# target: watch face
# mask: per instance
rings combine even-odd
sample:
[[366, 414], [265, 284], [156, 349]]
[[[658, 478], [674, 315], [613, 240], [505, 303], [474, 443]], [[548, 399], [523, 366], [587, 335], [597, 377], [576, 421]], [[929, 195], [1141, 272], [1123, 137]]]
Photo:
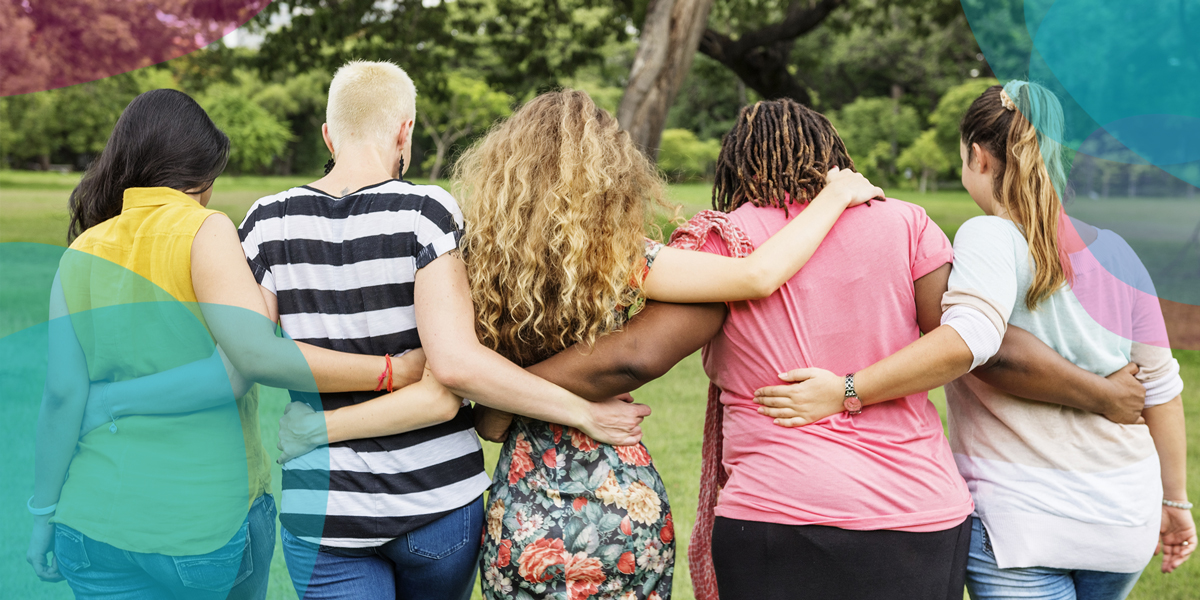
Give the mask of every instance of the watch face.
[[856, 414], [862, 411], [862, 405], [860, 399], [856, 396], [850, 396], [845, 398], [844, 403], [844, 409], [852, 414]]

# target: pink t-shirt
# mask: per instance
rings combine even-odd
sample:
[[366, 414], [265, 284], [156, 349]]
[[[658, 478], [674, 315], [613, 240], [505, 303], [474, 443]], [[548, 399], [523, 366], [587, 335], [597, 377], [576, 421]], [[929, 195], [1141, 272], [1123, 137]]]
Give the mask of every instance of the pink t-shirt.
[[[730, 479], [721, 493], [715, 514], [727, 518], [795, 525], [822, 525], [854, 530], [942, 531], [960, 524], [974, 510], [970, 494], [956, 467], [936, 410], [924, 393], [867, 407], [856, 417], [841, 413], [801, 428], [775, 426], [771, 418], [757, 413], [752, 397], [758, 387], [780, 384], [777, 373], [813, 365], [841, 374], [863, 369], [919, 338], [913, 282], [952, 260], [952, 247], [944, 234], [919, 206], [893, 199], [846, 210], [805, 267], [772, 296], [761, 300], [731, 303], [723, 329], [704, 349], [704, 369], [720, 390], [724, 410], [722, 463]], [[746, 204], [728, 216], [758, 246], [789, 222], [782, 209], [756, 207]], [[700, 250], [728, 256], [726, 244], [713, 232]], [[793, 217], [803, 209], [793, 206], [789, 211]]]

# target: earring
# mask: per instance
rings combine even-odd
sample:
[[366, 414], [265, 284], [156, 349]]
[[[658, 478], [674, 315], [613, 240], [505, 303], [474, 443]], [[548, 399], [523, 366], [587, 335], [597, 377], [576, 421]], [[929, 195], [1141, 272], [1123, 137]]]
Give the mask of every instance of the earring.
[[324, 172], [327, 176], [331, 172], [335, 165], [335, 161], [332, 155], [331, 157], [327, 162], [324, 167]]
[[405, 167], [405, 162], [402, 156], [399, 161], [399, 167], [398, 174], [397, 178], [403, 180], [404, 173]]

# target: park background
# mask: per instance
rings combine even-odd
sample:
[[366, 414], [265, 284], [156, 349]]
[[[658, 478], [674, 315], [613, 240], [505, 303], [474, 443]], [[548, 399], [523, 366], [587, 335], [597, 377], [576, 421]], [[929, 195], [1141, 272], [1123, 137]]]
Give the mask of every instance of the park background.
[[[66, 197], [103, 145], [120, 111], [137, 93], [166, 86], [194, 95], [232, 140], [233, 152], [227, 174], [217, 181], [211, 206], [239, 222], [256, 198], [316, 179], [329, 156], [320, 138], [327, 87], [336, 67], [351, 58], [393, 60], [408, 70], [418, 85], [418, 117], [409, 179], [444, 184], [456, 156], [498, 119], [541, 91], [568, 86], [588, 91], [600, 106], [619, 116], [671, 181], [670, 198], [686, 217], [710, 205], [712, 171], [721, 139], [743, 104], [788, 95], [830, 116], [859, 168], [893, 196], [922, 205], [951, 239], [964, 220], [981, 213], [959, 185], [957, 123], [971, 100], [996, 81], [957, 0], [617, 0], [496, 0], [344, 2], [302, 0], [270, 4], [246, 25], [216, 43], [165, 62], [147, 61], [143, 68], [84, 83], [0, 98], [0, 242], [13, 253], [29, 244], [66, 245]], [[1155, 245], [1165, 223], [1174, 222], [1183, 238], [1200, 219], [1196, 188], [1149, 165], [1080, 155], [1074, 160], [1068, 211], [1096, 225], [1124, 229], [1142, 222], [1146, 239], [1131, 240], [1155, 275], [1159, 288], [1190, 299], [1200, 276], [1174, 268], [1177, 256]], [[685, 555], [698, 492], [700, 441], [708, 382], [695, 355], [634, 395], [656, 411], [646, 423], [646, 442], [667, 485], [678, 533], [675, 598], [691, 598]], [[1190, 427], [1190, 498], [1200, 495], [1200, 351], [1176, 350], [1187, 387], [1183, 397]], [[37, 583], [19, 547], [1, 551], [0, 581], [7, 597], [70, 597], [67, 586]], [[1192, 561], [1170, 576], [1160, 574], [1154, 559], [1130, 598], [1195, 598], [1200, 587], [1200, 567]], [[58, 27], [79, 27], [112, 9], [99, 0], [62, 0], [55, 10], [67, 16]], [[278, 418], [288, 398], [281, 390], [264, 393], [261, 414], [265, 445], [273, 452]], [[272, 568], [270, 598], [295, 598], [278, 550]], [[16, 482], [31, 481], [32, 451], [20, 450], [10, 458]], [[34, 325], [36, 317], [0, 314], [0, 336]], [[27, 519], [0, 520], [4, 540], [27, 538]], [[0, 274], [1, 297], [28, 283], [13, 272]], [[36, 418], [36, 403], [8, 421], [2, 428], [24, 426]], [[118, 27], [95, 29], [118, 45], [135, 31]], [[6, 370], [29, 362], [0, 355]], [[500, 447], [485, 443], [490, 470]], [[944, 396], [936, 389], [930, 396], [944, 416]], [[668, 51], [650, 53], [655, 43]], [[40, 388], [20, 395], [40, 396]]]

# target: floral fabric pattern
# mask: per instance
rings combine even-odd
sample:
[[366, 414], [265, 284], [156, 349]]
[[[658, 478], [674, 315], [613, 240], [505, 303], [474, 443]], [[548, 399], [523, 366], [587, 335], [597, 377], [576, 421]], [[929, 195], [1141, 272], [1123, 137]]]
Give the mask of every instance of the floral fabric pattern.
[[517, 416], [510, 430], [498, 463], [490, 493], [481, 567], [483, 596], [488, 599], [623, 600], [669, 600], [674, 569], [674, 527], [663, 483], [644, 444], [618, 448], [597, 442], [579, 430]]

